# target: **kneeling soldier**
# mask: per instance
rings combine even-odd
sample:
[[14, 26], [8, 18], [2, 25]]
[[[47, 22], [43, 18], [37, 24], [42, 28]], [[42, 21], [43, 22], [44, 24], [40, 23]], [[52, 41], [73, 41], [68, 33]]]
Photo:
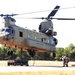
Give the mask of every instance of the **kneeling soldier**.
[[63, 67], [66, 67], [64, 66], [68, 67], [69, 59], [68, 57], [64, 56], [62, 57], [63, 63]]

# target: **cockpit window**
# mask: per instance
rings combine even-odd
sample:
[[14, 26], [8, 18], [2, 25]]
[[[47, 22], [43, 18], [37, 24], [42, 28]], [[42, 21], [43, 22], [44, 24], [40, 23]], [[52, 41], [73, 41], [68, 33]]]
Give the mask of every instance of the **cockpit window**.
[[6, 32], [10, 32], [12, 30], [10, 28], [6, 28], [5, 31]]
[[[2, 36], [9, 35], [11, 37], [15, 37], [15, 32], [14, 28], [10, 26], [10, 27], [1, 28], [0, 31], [0, 35]], [[22, 37], [22, 34], [19, 35]]]
[[1, 32], [5, 31], [5, 29], [0, 29], [0, 33]]

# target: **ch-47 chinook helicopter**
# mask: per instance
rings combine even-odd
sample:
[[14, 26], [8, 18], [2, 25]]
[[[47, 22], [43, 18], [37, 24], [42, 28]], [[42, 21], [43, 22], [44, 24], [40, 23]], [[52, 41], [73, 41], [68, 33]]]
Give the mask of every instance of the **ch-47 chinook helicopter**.
[[[55, 10], [55, 9], [59, 9], [60, 6], [56, 6], [53, 11], [49, 14], [45, 21], [41, 22], [39, 26], [39, 32], [35, 31], [34, 31], [20, 27], [15, 24], [16, 20], [13, 18], [11, 17], [14, 16], [19, 15], [17, 14], [10, 14], [12, 15], [6, 14], [7, 15], [1, 14], [0, 16], [3, 17], [4, 17], [4, 27], [5, 28], [1, 29], [0, 34], [0, 43], [5, 46], [11, 48], [15, 48], [20, 49], [24, 51], [28, 51], [31, 56], [34, 56], [35, 54], [35, 52], [53, 52], [53, 56], [55, 57], [55, 55], [56, 47], [55, 47], [57, 43], [57, 39], [52, 36], [56, 35], [56, 32], [53, 32], [53, 24], [51, 20], [51, 17], [55, 15], [55, 13], [59, 10]], [[40, 19], [42, 18], [37, 18]], [[44, 19], [43, 17], [42, 19]]]
[[39, 18], [33, 18], [36, 19], [45, 19], [45, 21], [41, 22], [39, 26], [39, 32], [27, 29], [20, 27], [15, 24], [16, 20], [13, 18], [11, 17], [13, 16], [20, 15], [18, 14], [10, 14], [12, 15], [6, 14], [7, 15], [1, 14], [0, 16], [3, 17], [4, 17], [4, 29], [3, 27], [0, 31], [0, 44], [4, 45], [6, 47], [14, 49], [13, 48], [19, 49], [24, 51], [28, 51], [29, 53], [32, 57], [34, 56], [36, 52], [49, 52], [47, 53], [53, 52], [53, 57], [55, 57], [56, 53], [55, 55], [56, 50], [57, 40], [54, 36], [58, 35], [56, 34], [58, 33], [53, 31], [53, 26], [52, 19], [65, 20], [75, 20], [75, 19], [69, 18], [53, 18], [53, 17], [56, 13], [60, 7], [61, 6], [56, 6], [52, 12], [47, 16], [49, 17], [43, 18], [45, 17]]

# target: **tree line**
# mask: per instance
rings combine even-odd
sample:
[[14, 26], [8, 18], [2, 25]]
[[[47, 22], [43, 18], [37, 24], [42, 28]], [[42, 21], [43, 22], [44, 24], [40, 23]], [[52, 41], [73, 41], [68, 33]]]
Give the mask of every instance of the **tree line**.
[[75, 48], [74, 44], [70, 44], [65, 48], [57, 48], [56, 52], [57, 56], [56, 54], [56, 60], [57, 58], [59, 61], [60, 56], [61, 58], [63, 54], [64, 55], [70, 58], [71, 61], [75, 61]]
[[75, 46], [72, 44], [69, 45], [65, 48], [59, 47], [61, 48], [56, 48], [56, 57], [54, 58], [52, 54], [53, 53], [41, 52], [43, 53], [37, 52], [36, 53], [34, 57], [31, 57], [28, 52], [23, 52], [22, 50], [22, 54], [20, 50], [16, 50], [14, 49], [13, 51], [13, 55], [12, 56], [8, 55], [8, 53], [9, 49], [5, 47], [1, 46], [0, 49], [0, 60], [4, 60], [13, 59], [21, 59], [26, 60], [24, 59], [31, 60], [35, 60], [33, 59], [38, 60], [61, 60], [59, 59], [63, 56], [61, 55], [64, 55], [70, 58], [71, 61], [75, 61], [75, 57], [74, 59], [75, 55]]

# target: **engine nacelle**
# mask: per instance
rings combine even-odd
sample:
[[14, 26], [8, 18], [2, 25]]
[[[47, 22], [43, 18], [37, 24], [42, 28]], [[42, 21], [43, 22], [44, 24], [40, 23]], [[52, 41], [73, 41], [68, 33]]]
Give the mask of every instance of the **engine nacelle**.
[[52, 31], [50, 27], [46, 32], [47, 36], [52, 36], [53, 34], [53, 29]]
[[46, 31], [50, 28], [52, 31], [53, 29], [53, 24], [51, 20], [46, 20], [42, 22], [41, 22], [39, 26], [39, 32], [46, 33]]

